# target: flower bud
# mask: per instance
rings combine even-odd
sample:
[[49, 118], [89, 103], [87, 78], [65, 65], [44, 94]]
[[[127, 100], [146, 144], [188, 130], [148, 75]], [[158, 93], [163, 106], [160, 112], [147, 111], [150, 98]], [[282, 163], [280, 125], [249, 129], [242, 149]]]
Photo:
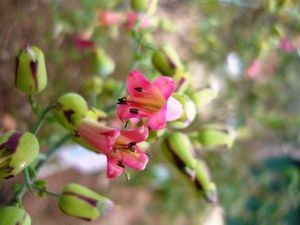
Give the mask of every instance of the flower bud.
[[104, 214], [113, 210], [114, 204], [111, 200], [83, 186], [73, 183], [66, 185], [61, 196], [58, 203], [60, 208], [64, 213], [74, 217], [80, 218], [89, 221], [93, 220]]
[[103, 86], [103, 80], [99, 77], [93, 77], [91, 78], [86, 80], [83, 85], [83, 92], [89, 96], [95, 96], [101, 93]]
[[180, 118], [172, 122], [169, 122], [168, 125], [176, 129], [180, 129], [188, 127], [194, 120], [197, 114], [195, 104], [190, 100], [188, 96], [184, 95], [174, 94], [173, 97], [180, 102], [183, 107], [183, 112]]
[[11, 131], [4, 134], [0, 139], [0, 179], [7, 179], [15, 176], [19, 173], [34, 161], [38, 155], [39, 151], [39, 143], [36, 137], [32, 134], [28, 132], [23, 133], [16, 131]]
[[179, 57], [174, 49], [170, 46], [165, 46], [160, 49], [153, 52], [152, 57], [152, 63], [155, 68], [161, 73], [164, 75], [172, 76], [178, 71], [180, 71], [184, 69]]
[[208, 87], [201, 89], [196, 91], [190, 90], [187, 91], [187, 94], [193, 102], [194, 102], [198, 109], [202, 109], [205, 105], [207, 105], [217, 97], [218, 93], [217, 91], [212, 88]]
[[105, 77], [109, 75], [114, 72], [115, 67], [115, 63], [112, 58], [110, 58], [107, 54], [102, 48], [98, 47], [99, 48], [96, 48], [93, 54], [93, 72], [100, 75], [100, 76]]
[[232, 146], [234, 141], [236, 137], [236, 135], [234, 131], [228, 128], [216, 125], [209, 125], [204, 127], [197, 132], [191, 133], [190, 137], [193, 141], [194, 142], [201, 145], [201, 146], [211, 148], [219, 146], [225, 145], [229, 148]]
[[75, 130], [77, 122], [84, 118], [87, 114], [89, 109], [87, 103], [83, 97], [78, 94], [74, 93], [67, 93], [63, 95], [57, 100], [56, 107], [55, 111], [54, 109], [54, 114], [57, 120], [61, 125], [67, 129], [72, 131]]
[[25, 210], [20, 208], [11, 206], [7, 206], [7, 207], [0, 208], [0, 225], [31, 225], [31, 219], [29, 215], [27, 214]]
[[88, 118], [94, 121], [100, 122], [104, 121], [107, 116], [106, 112], [103, 111], [93, 107], [89, 110], [88, 111], [86, 115], [86, 118]]
[[204, 161], [202, 161], [198, 160], [195, 166], [195, 174], [194, 183], [197, 189], [203, 191], [203, 193], [206, 199], [210, 202], [216, 204], [218, 200], [217, 199], [217, 190], [215, 184], [212, 182], [211, 181], [209, 172], [207, 167]]
[[160, 137], [166, 133], [166, 129], [162, 129], [157, 131], [155, 130], [151, 130], [153, 129], [149, 130], [149, 135], [147, 139], [147, 142], [156, 142]]
[[26, 93], [31, 94], [38, 93], [42, 91], [46, 87], [47, 83], [47, 74], [45, 60], [43, 52], [38, 48], [34, 46], [30, 46], [26, 45], [19, 53], [16, 58], [15, 84], [18, 89]]
[[165, 138], [161, 145], [163, 153], [166, 155], [167, 159], [171, 162], [182, 172], [190, 176], [192, 176], [193, 175], [189, 173], [193, 170], [195, 166], [196, 161], [194, 158], [194, 150], [192, 145], [188, 137], [184, 134], [180, 132], [173, 132]]
[[148, 4], [148, 0], [132, 0], [130, 1], [131, 7], [131, 9], [138, 12], [145, 12], [147, 10]]
[[107, 79], [106, 79], [103, 85], [103, 90], [106, 94], [110, 95], [113, 94], [116, 90], [120, 90], [122, 86], [122, 83], [120, 81], [113, 79], [109, 79], [111, 78]]

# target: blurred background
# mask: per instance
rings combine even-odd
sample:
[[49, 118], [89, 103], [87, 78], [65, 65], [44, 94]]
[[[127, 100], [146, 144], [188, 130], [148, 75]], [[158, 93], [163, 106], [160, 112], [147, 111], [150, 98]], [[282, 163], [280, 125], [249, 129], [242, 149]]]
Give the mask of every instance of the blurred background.
[[[238, 225], [271, 224], [294, 225], [300, 224], [300, 70], [300, 3], [296, 0], [159, 0], [153, 19], [153, 38], [157, 44], [168, 43], [174, 47], [193, 77], [193, 82], [196, 87], [203, 87], [208, 84], [217, 87], [219, 94], [216, 99], [202, 110], [193, 126], [198, 127], [201, 123], [214, 122], [223, 123], [235, 130], [237, 138], [233, 146], [229, 149], [224, 146], [196, 149], [197, 155], [206, 161], [212, 177], [218, 188], [219, 205], [210, 205], [187, 183], [183, 182], [179, 174], [160, 157], [158, 144], [151, 148], [151, 161], [145, 171], [138, 173], [131, 171], [131, 180], [127, 181], [124, 176], [110, 182], [106, 178], [104, 160], [100, 155], [90, 155], [75, 145], [66, 147], [49, 162], [42, 170], [40, 176], [46, 178], [51, 189], [58, 191], [68, 182], [78, 182], [102, 193], [112, 199], [117, 205], [115, 213], [104, 216], [90, 224], [138, 225], [142, 224], [207, 225]], [[12, 129], [26, 130], [35, 121], [25, 96], [14, 88], [14, 66], [16, 53], [27, 43], [39, 46], [45, 53], [49, 80], [47, 88], [38, 98], [41, 103], [54, 102], [58, 96], [67, 91], [79, 92], [87, 96], [82, 85], [93, 73], [91, 69], [94, 60], [90, 52], [78, 46], [78, 38], [88, 34], [98, 12], [102, 10], [129, 11], [129, 1], [113, 0], [1, 0], [0, 5], [1, 18], [0, 23], [0, 133]], [[134, 60], [139, 62], [138, 66], [145, 70], [151, 71], [138, 53], [131, 53], [132, 42], [127, 29], [120, 27], [103, 27], [99, 26], [93, 35], [94, 40], [103, 47], [115, 62], [116, 68], [110, 78], [115, 85], [123, 81], [132, 67]], [[25, 198], [25, 206], [32, 219], [32, 225], [48, 225], [85, 224], [87, 223], [64, 215], [59, 211], [55, 198], [40, 198], [27, 194]], [[42, 149], [46, 149], [47, 141], [57, 140], [62, 129], [52, 124], [42, 129], [41, 136]], [[12, 195], [12, 187], [19, 179], [14, 179], [7, 181], [0, 181], [0, 205], [8, 203]], [[108, 103], [110, 99], [101, 99], [97, 104]]]

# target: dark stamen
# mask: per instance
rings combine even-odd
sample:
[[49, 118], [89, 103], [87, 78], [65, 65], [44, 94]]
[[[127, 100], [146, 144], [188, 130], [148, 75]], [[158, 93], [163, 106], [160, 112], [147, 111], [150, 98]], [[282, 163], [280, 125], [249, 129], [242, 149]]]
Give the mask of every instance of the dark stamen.
[[124, 168], [125, 168], [125, 166], [123, 162], [122, 161], [118, 161], [117, 164], [119, 167]]
[[129, 120], [127, 120], [124, 127], [127, 128], [128, 124], [129, 124]]
[[134, 147], [136, 144], [136, 142], [131, 142], [128, 144], [128, 148], [131, 152], [135, 152], [136, 151]]
[[143, 152], [149, 157], [151, 157], [150, 153], [146, 152]]
[[139, 110], [135, 108], [131, 108], [130, 111], [130, 113], [134, 114], [138, 114], [139, 112]]
[[136, 145], [136, 142], [130, 142], [128, 145], [128, 147], [132, 147]]
[[135, 87], [137, 88], [133, 88], [138, 92], [142, 92], [143, 90], [143, 88], [141, 87]]
[[121, 97], [123, 98], [119, 98], [117, 104], [127, 104], [127, 100], [126, 97]]

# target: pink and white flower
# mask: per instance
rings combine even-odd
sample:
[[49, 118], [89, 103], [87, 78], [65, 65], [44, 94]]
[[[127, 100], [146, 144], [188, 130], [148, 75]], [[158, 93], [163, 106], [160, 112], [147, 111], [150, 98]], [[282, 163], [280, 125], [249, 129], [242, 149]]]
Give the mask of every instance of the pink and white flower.
[[139, 13], [132, 11], [131, 11], [127, 13], [127, 16], [125, 25], [127, 29], [133, 29], [137, 22], [138, 23], [139, 21], [140, 25], [140, 28], [144, 29], [150, 26], [149, 18], [144, 14]]
[[167, 118], [173, 120], [180, 117], [182, 113], [182, 106], [180, 105], [177, 109], [167, 110], [167, 104], [169, 99], [174, 101], [174, 98], [170, 98], [173, 92], [175, 87], [175, 83], [173, 79], [169, 77], [165, 76], [161, 76], [155, 79], [152, 83], [147, 80], [144, 75], [137, 71], [132, 71], [128, 76], [126, 83], [128, 95], [125, 97], [118, 99], [118, 105], [117, 112], [118, 116], [122, 121], [126, 121], [132, 118], [146, 118], [149, 127], [154, 130], [159, 130], [165, 128]]
[[142, 126], [136, 129], [120, 130], [115, 129], [105, 126], [100, 123], [95, 122], [88, 119], [84, 119], [79, 122], [77, 132], [80, 137], [86, 142], [101, 153], [105, 154], [107, 158], [107, 177], [111, 179], [120, 176], [124, 170], [126, 165], [136, 170], [144, 170], [148, 162], [148, 155], [136, 144], [142, 142], [148, 137], [148, 130], [146, 126]]

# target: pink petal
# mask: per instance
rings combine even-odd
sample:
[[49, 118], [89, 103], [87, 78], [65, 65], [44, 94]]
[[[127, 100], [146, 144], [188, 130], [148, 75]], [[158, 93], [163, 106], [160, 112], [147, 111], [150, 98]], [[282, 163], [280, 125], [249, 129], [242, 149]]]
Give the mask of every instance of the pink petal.
[[166, 100], [170, 97], [173, 92], [175, 88], [175, 83], [173, 79], [169, 77], [165, 76], [160, 76], [153, 81], [153, 85], [159, 89]]
[[160, 111], [155, 114], [152, 115], [148, 117], [148, 123], [149, 127], [153, 129], [154, 130], [159, 130], [165, 128], [166, 124], [166, 112], [167, 108], [165, 105]]
[[129, 120], [131, 118], [141, 118], [145, 115], [139, 114], [141, 113], [137, 114], [134, 114], [130, 112], [130, 109], [134, 107], [127, 105], [118, 105], [117, 110], [117, 114], [119, 118], [123, 121]]
[[[130, 72], [127, 78], [126, 84], [128, 93], [133, 96], [140, 97], [151, 94], [151, 93], [155, 95], [160, 93], [158, 89], [149, 82], [143, 74], [138, 71], [133, 71], [131, 72]], [[136, 88], [141, 88], [144, 90], [141, 92], [137, 91]]]
[[167, 103], [167, 107], [166, 118], [167, 121], [172, 121], [176, 120], [180, 118], [183, 112], [183, 107], [181, 103], [172, 96], [168, 99]]
[[123, 154], [123, 162], [128, 166], [134, 169], [139, 170], [144, 170], [148, 162], [148, 156], [137, 146], [135, 146], [135, 148], [136, 152], [128, 153]]
[[79, 123], [78, 128], [78, 133], [82, 139], [84, 139], [87, 143], [96, 148], [100, 151], [100, 152], [105, 153], [109, 152], [112, 148], [116, 140], [120, 134], [120, 132], [119, 131], [105, 126], [99, 123], [85, 119]]
[[143, 126], [139, 127], [141, 128], [126, 130], [122, 130], [121, 133], [120, 137], [117, 139], [123, 138], [127, 139], [130, 142], [134, 142], [138, 143], [144, 141], [148, 136], [149, 132], [147, 127], [143, 125]]
[[110, 180], [111, 179], [115, 178], [121, 175], [124, 169], [125, 168], [120, 167], [118, 164], [118, 160], [115, 160], [115, 159], [111, 157], [107, 157], [107, 176]]

